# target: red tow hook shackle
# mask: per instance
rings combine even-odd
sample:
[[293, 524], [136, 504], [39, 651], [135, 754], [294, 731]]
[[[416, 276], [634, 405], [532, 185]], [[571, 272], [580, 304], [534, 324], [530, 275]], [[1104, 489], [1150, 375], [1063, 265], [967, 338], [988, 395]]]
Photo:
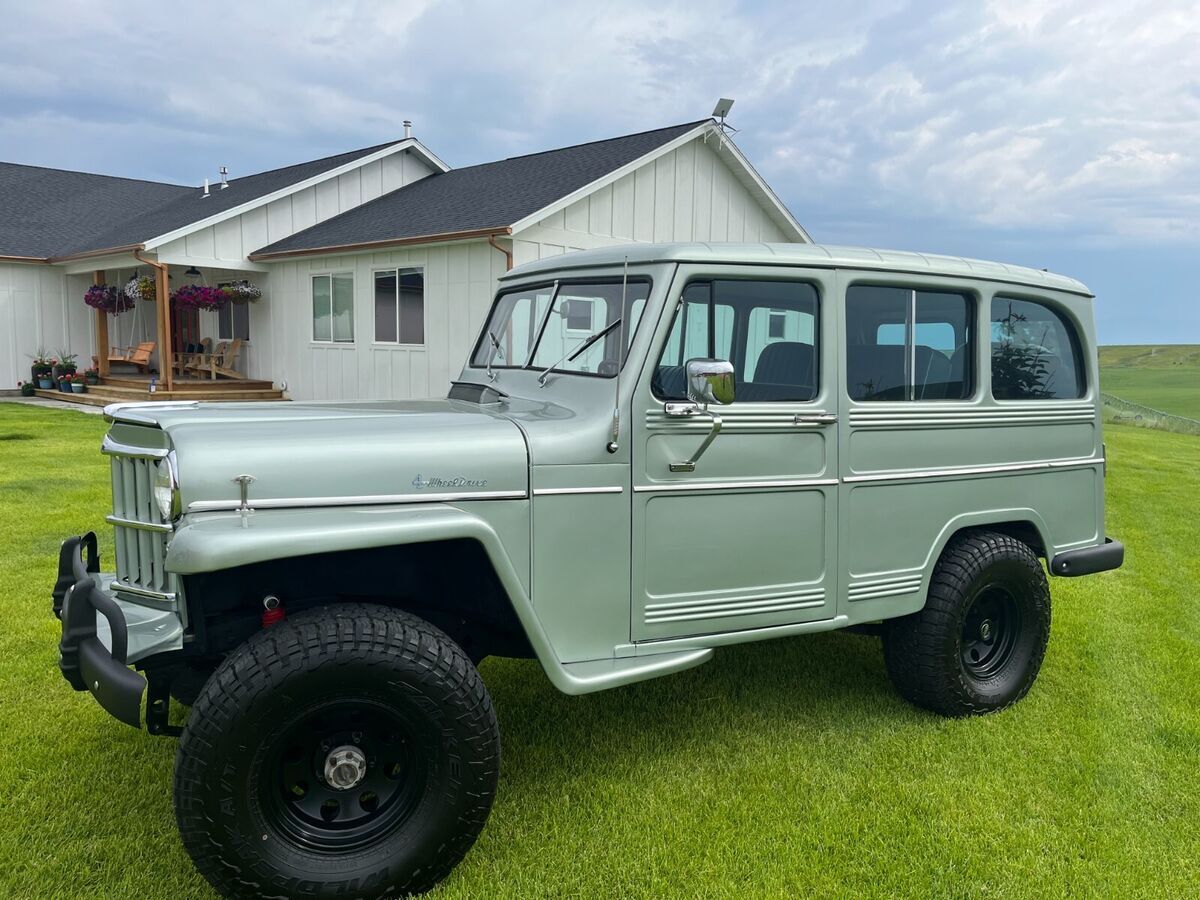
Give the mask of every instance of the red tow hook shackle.
[[261, 617], [261, 624], [264, 629], [271, 627], [286, 618], [286, 614], [281, 601], [277, 596], [272, 595], [268, 595], [263, 598], [263, 606], [264, 610]]

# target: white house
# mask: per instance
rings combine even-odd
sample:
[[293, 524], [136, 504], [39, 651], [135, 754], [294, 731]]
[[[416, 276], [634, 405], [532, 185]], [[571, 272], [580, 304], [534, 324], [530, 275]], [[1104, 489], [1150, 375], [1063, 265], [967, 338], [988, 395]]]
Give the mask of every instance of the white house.
[[[100, 402], [145, 393], [145, 384], [105, 369], [111, 348], [154, 342], [152, 361], [165, 396], [196, 396], [197, 381], [235, 396], [269, 396], [271, 387], [293, 399], [405, 398], [444, 395], [488, 309], [499, 275], [515, 264], [573, 250], [631, 241], [669, 240], [807, 242], [807, 234], [718, 125], [709, 119], [453, 170], [413, 138], [202, 187], [188, 187], [0, 163], [0, 388], [29, 377], [29, 359], [38, 349], [69, 350], [86, 362], [95, 354], [107, 379], [90, 396]], [[216, 285], [241, 278], [262, 290], [259, 301], [200, 313], [179, 307], [167, 297], [185, 283]], [[140, 301], [121, 315], [98, 314], [81, 299], [91, 283], [122, 285], [136, 272], [153, 276], [158, 286], [155, 302]], [[214, 344], [241, 339], [235, 365], [244, 381], [181, 368], [206, 337]]]

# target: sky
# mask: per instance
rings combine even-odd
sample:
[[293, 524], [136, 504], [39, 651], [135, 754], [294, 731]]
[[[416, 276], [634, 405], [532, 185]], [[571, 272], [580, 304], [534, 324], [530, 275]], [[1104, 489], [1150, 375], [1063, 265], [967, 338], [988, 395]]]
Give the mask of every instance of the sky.
[[6, 28], [0, 34], [0, 160], [196, 185], [226, 164], [234, 177], [401, 137], [403, 118], [415, 121], [414, 134], [453, 167], [703, 118], [722, 95], [736, 100], [730, 120], [739, 146], [817, 242], [948, 253], [1043, 267], [1081, 279], [1094, 291], [1102, 343], [1200, 343], [1200, 289], [1193, 270], [1200, 261], [1200, 1], [1028, 0], [942, 4], [885, 0], [843, 4], [694, 0], [655, 2], [348, 2], [344, 0], [180, 3], [0, 0]]

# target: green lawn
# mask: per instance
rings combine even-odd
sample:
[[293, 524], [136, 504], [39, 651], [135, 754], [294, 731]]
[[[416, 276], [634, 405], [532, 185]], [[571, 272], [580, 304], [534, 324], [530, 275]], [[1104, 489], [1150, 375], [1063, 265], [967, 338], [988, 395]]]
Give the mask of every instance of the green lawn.
[[[482, 667], [499, 712], [505, 752], [499, 795], [488, 828], [438, 897], [530, 896], [1165, 897], [1195, 896], [1200, 877], [1200, 578], [1195, 506], [1200, 497], [1200, 439], [1146, 430], [1109, 428], [1109, 530], [1128, 545], [1126, 568], [1092, 578], [1054, 581], [1054, 632], [1040, 680], [1024, 702], [994, 717], [950, 722], [908, 707], [889, 688], [876, 639], [835, 633], [724, 649], [707, 665], [677, 676], [579, 699], [556, 694], [533, 662], [489, 660]], [[88, 695], [72, 693], [56, 670], [58, 627], [48, 608], [59, 538], [97, 527], [105, 560], [111, 559], [111, 530], [99, 528], [108, 503], [107, 468], [97, 449], [104, 422], [78, 413], [0, 404], [0, 610], [0, 897], [210, 897], [179, 845], [170, 803], [174, 741], [137, 732], [109, 718]]]
[[1178, 415], [1200, 420], [1200, 345], [1158, 345], [1154, 346], [1109, 346], [1100, 348], [1101, 386], [1104, 391], [1128, 401]]

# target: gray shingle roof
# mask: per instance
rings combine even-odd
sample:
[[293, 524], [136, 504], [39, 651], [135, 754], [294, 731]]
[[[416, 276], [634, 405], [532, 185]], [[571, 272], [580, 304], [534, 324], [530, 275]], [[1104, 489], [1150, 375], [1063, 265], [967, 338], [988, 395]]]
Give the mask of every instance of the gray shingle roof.
[[333, 247], [400, 240], [493, 228], [503, 229], [605, 175], [641, 157], [710, 120], [701, 120], [665, 128], [433, 174], [253, 252], [252, 256], [315, 251]]
[[194, 190], [182, 186], [0, 162], [0, 255], [41, 258], [63, 254], [65, 249], [112, 227], [114, 219], [133, 218], [170, 202]]
[[140, 243], [266, 195], [397, 143], [392, 142], [230, 180], [226, 189], [212, 188], [209, 196], [204, 198], [201, 187], [190, 187], [5, 163], [0, 163], [0, 255], [43, 257], [65, 256]]

